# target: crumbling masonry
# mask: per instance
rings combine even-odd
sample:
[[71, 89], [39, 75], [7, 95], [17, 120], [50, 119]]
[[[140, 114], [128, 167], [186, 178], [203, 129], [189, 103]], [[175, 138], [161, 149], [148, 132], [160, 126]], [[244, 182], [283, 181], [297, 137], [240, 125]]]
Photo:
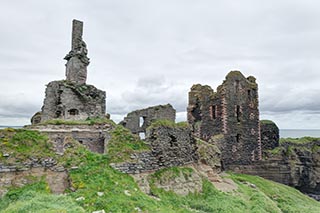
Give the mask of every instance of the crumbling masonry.
[[46, 90], [46, 94], [41, 112], [36, 113], [31, 120], [32, 125], [54, 119], [71, 120], [84, 120], [88, 118], [104, 117], [106, 113], [105, 109], [106, 105], [105, 101], [106, 97], [105, 91], [101, 91], [92, 85], [86, 85], [87, 71], [87, 67], [89, 64], [89, 59], [87, 56], [88, 51], [87, 50], [86, 45], [82, 38], [83, 28], [83, 22], [77, 20], [73, 20], [72, 41], [71, 51], [64, 57], [67, 61], [66, 66], [66, 80], [58, 81], [53, 81], [48, 84]]
[[222, 155], [222, 162], [225, 167], [235, 164], [246, 165], [261, 159], [261, 145], [258, 102], [258, 88], [255, 78], [251, 76], [246, 78], [238, 71], [231, 71], [226, 77], [225, 81], [217, 88], [217, 92], [213, 91], [210, 86], [197, 84], [192, 86], [189, 96], [189, 101], [187, 118], [190, 125], [195, 136], [207, 141], [213, 136], [222, 134], [224, 137], [224, 142], [219, 144]]

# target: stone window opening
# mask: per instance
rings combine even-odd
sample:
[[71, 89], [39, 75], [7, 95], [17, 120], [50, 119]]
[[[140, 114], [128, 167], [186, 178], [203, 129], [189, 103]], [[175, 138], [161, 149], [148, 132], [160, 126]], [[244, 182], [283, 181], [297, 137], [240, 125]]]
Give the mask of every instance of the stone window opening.
[[252, 101], [252, 91], [250, 90], [248, 90], [248, 97], [249, 101]]
[[170, 147], [173, 147], [178, 145], [177, 142], [177, 138], [175, 136], [171, 135], [170, 136], [171, 140], [170, 141]]
[[145, 132], [140, 132], [139, 134], [139, 138], [142, 140], [144, 140], [146, 136], [145, 137]]
[[214, 106], [210, 106], [210, 113], [211, 119], [216, 119], [217, 115], [216, 105], [212, 105]]
[[236, 137], [236, 142], [239, 143], [241, 139], [241, 135], [239, 134], [237, 134]]
[[241, 113], [241, 109], [239, 105], [236, 105], [236, 114], [237, 122], [240, 122]]
[[58, 111], [57, 110], [55, 114], [57, 118], [61, 116], [62, 112], [59, 110]]
[[79, 114], [79, 110], [77, 109], [71, 109], [67, 112], [69, 112], [69, 115], [74, 116]]
[[145, 121], [145, 117], [141, 116], [140, 118], [139, 116], [139, 127], [142, 127], [143, 126]]

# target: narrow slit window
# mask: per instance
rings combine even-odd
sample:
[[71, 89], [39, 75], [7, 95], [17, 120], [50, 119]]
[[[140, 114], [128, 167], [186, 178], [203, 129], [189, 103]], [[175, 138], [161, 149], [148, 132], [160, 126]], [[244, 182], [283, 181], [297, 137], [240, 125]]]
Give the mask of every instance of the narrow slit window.
[[240, 122], [240, 118], [241, 114], [240, 107], [238, 104], [236, 107], [236, 113], [237, 121]]
[[210, 113], [211, 119], [216, 119], [217, 115], [216, 109], [216, 105], [212, 105], [214, 106], [210, 106]]
[[70, 115], [74, 116], [79, 114], [79, 110], [77, 109], [70, 109], [69, 111], [69, 115]]
[[140, 117], [139, 120], [139, 127], [142, 127], [144, 123], [144, 117]]
[[239, 143], [240, 142], [241, 136], [242, 135], [238, 134], [236, 136], [236, 142]]

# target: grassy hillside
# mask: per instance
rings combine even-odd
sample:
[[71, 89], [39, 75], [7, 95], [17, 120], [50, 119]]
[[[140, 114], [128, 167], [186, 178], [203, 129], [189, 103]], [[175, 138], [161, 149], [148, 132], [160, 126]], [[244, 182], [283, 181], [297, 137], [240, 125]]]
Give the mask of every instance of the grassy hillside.
[[[320, 212], [320, 203], [302, 194], [293, 188], [257, 177], [246, 175], [230, 174], [229, 176], [235, 181], [238, 186], [238, 190], [230, 193], [225, 193], [218, 190], [207, 180], [203, 180], [203, 191], [200, 193], [190, 194], [186, 196], [179, 196], [171, 192], [167, 192], [152, 186], [151, 189], [152, 197], [141, 192], [131, 176], [119, 172], [108, 166], [111, 159], [107, 155], [92, 154], [79, 145], [75, 145], [66, 152], [65, 155], [60, 157], [56, 156], [63, 165], [70, 166], [76, 165], [80, 168], [70, 171], [70, 178], [71, 188], [67, 190], [65, 195], [55, 195], [51, 194], [49, 188], [43, 180], [39, 182], [16, 189], [12, 188], [0, 201], [0, 212], [90, 212], [104, 209], [107, 212], [211, 212], [312, 212]], [[14, 155], [14, 149], [7, 144], [11, 141], [17, 144], [27, 141], [22, 136], [18, 137], [14, 135], [22, 133], [28, 136], [34, 133], [38, 138], [38, 134], [27, 131], [27, 132], [20, 130], [16, 132], [11, 130], [5, 137], [0, 137], [0, 146], [3, 149], [9, 146], [11, 155]], [[50, 144], [45, 145], [45, 137], [41, 139], [41, 147], [46, 150], [41, 154], [46, 155], [53, 155]], [[32, 142], [36, 147], [37, 141], [29, 139], [28, 146], [32, 146]], [[153, 177], [157, 177], [165, 172], [158, 171]], [[25, 152], [33, 152], [33, 149], [24, 149]], [[181, 168], [173, 168], [176, 173]], [[28, 153], [24, 153], [24, 157], [28, 157]], [[0, 156], [0, 163], [4, 158]], [[124, 139], [122, 143], [126, 143]]]

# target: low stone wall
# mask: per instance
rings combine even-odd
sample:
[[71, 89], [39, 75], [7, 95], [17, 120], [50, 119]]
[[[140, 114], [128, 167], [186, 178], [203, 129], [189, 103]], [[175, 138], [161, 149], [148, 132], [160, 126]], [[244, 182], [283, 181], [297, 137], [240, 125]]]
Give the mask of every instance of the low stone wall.
[[190, 129], [187, 127], [176, 127], [158, 126], [160, 127], [149, 128], [147, 131], [147, 135], [146, 142], [151, 144], [151, 151], [147, 152], [136, 153], [131, 156], [131, 161], [129, 162], [117, 163], [109, 164], [114, 168], [119, 170], [125, 173], [134, 174], [156, 170], [163, 168], [175, 166], [179, 166], [189, 164], [195, 162], [198, 158], [196, 150], [196, 143], [193, 137], [192, 137]]
[[66, 170], [62, 166], [57, 166], [57, 162], [51, 158], [44, 159], [33, 159], [27, 162], [21, 163], [20, 164], [6, 165], [0, 164], [0, 198], [7, 192], [9, 187], [19, 187], [38, 181], [42, 178], [46, 178], [45, 179], [53, 193], [63, 193], [69, 185], [68, 178], [68, 174]]

